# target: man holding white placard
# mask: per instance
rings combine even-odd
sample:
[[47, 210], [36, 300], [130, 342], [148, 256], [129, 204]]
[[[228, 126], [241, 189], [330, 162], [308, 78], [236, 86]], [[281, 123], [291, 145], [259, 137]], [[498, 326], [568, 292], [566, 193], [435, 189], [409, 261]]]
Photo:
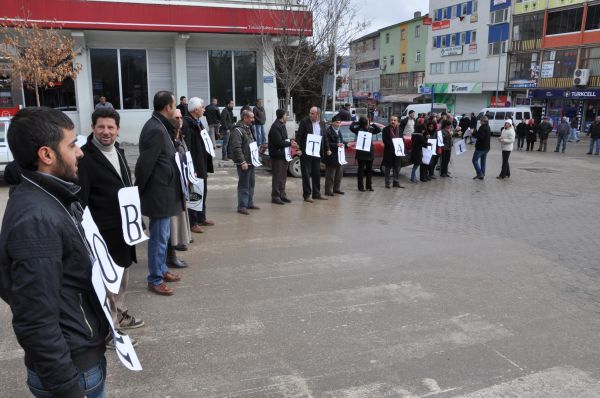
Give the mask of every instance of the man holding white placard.
[[[358, 172], [357, 176], [358, 190], [362, 192], [366, 192], [362, 181], [366, 174], [366, 190], [370, 191], [374, 191], [372, 184], [372, 168], [374, 157], [373, 136], [382, 131], [374, 124], [369, 125], [368, 119], [364, 117], [360, 117], [358, 122], [353, 122], [350, 127], [350, 130], [357, 135], [356, 149], [356, 153], [355, 157], [358, 164]], [[370, 137], [370, 142], [368, 142]]]
[[213, 226], [214, 222], [206, 218], [206, 207], [207, 187], [208, 173], [214, 173], [214, 168], [211, 153], [212, 142], [207, 144], [206, 139], [210, 140], [210, 136], [205, 135], [203, 139], [202, 132], [205, 128], [202, 123], [201, 119], [204, 113], [204, 104], [203, 100], [197, 97], [192, 97], [188, 103], [188, 115], [184, 117], [183, 130], [185, 140], [191, 155], [196, 177], [203, 180], [203, 203], [201, 211], [188, 209], [191, 231], [197, 233], [204, 233], [202, 226]]
[[[103, 396], [106, 375], [105, 340], [109, 327], [92, 283], [92, 264], [96, 258], [86, 239], [82, 225], [83, 210], [75, 194], [81, 189], [74, 182], [78, 176], [78, 161], [84, 155], [76, 143], [74, 125], [70, 118], [58, 110], [47, 108], [27, 107], [19, 111], [12, 119], [7, 135], [10, 150], [22, 171], [22, 181], [14, 190], [8, 200], [0, 234], [0, 296], [10, 307], [12, 314], [12, 326], [18, 342], [24, 351], [24, 360], [27, 370], [27, 384], [33, 396], [84, 397], [93, 398]], [[8, 346], [3, 351], [16, 349]]]
[[334, 193], [343, 195], [345, 193], [341, 189], [341, 183], [343, 175], [343, 169], [342, 162], [346, 160], [339, 158], [340, 150], [343, 155], [346, 144], [340, 129], [341, 123], [341, 117], [338, 115], [334, 115], [332, 119], [331, 124], [327, 130], [328, 141], [329, 143], [329, 150], [326, 155], [324, 161], [326, 165], [325, 184], [325, 195], [330, 196], [334, 196]]
[[[393, 174], [393, 186], [396, 188], [404, 188], [399, 182], [400, 171], [402, 162], [402, 158], [404, 155], [403, 134], [400, 133], [399, 126], [399, 121], [397, 116], [390, 116], [390, 124], [383, 129], [382, 138], [384, 145], [384, 150], [382, 164], [384, 168], [385, 188], [391, 188], [392, 179], [390, 174]], [[398, 145], [402, 148], [397, 148]]]
[[232, 159], [237, 166], [238, 180], [237, 194], [238, 200], [237, 212], [245, 215], [249, 215], [248, 210], [259, 210], [259, 207], [254, 205], [253, 201], [255, 182], [255, 167], [253, 163], [251, 149], [251, 143], [257, 144], [251, 128], [254, 118], [253, 112], [247, 110], [243, 110], [241, 116], [241, 121], [236, 124], [231, 133], [230, 142]]
[[[116, 141], [119, 132], [120, 116], [114, 109], [107, 109], [99, 108], [92, 115], [92, 132], [82, 149], [84, 156], [79, 162], [79, 183], [81, 187], [78, 196], [84, 205], [88, 207], [102, 237], [106, 243], [110, 255], [117, 265], [124, 268], [119, 292], [115, 294], [108, 292], [107, 296], [115, 329], [131, 329], [143, 326], [144, 322], [129, 314], [125, 302], [125, 297], [129, 276], [129, 267], [133, 262], [137, 262], [135, 246], [126, 243], [122, 226], [123, 222], [119, 202], [119, 190], [133, 186], [130, 170], [124, 152]], [[112, 342], [112, 333], [108, 341]]]
[[[286, 152], [292, 148], [297, 149], [298, 145], [289, 139], [286, 127], [287, 117], [285, 110], [281, 109], [276, 109], [276, 118], [269, 131], [268, 138], [268, 149], [272, 167], [272, 191], [271, 195], [273, 203], [281, 205], [292, 202], [288, 198], [285, 189], [287, 177], [288, 163], [288, 159], [286, 159]], [[291, 158], [291, 153], [288, 153], [288, 158]]]
[[[305, 202], [313, 203], [314, 199], [323, 200], [327, 200], [321, 195], [320, 188], [320, 167], [321, 159], [325, 154], [330, 155], [329, 145], [326, 132], [326, 127], [324, 122], [320, 120], [320, 110], [316, 107], [312, 107], [309, 112], [309, 116], [300, 122], [296, 140], [300, 146], [302, 153], [300, 157], [303, 189], [303, 197]], [[321, 141], [317, 141], [316, 137], [320, 137]]]

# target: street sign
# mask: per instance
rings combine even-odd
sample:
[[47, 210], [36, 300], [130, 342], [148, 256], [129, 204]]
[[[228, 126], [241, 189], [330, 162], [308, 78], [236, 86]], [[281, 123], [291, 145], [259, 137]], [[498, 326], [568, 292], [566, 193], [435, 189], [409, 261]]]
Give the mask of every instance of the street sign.
[[421, 84], [419, 84], [418, 87], [418, 93], [423, 94], [432, 94], [432, 87]]

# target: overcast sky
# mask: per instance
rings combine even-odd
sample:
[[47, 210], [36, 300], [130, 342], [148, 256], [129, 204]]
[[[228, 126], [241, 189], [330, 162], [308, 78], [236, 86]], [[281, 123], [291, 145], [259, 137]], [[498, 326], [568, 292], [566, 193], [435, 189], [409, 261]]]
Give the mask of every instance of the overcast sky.
[[429, 0], [414, 0], [410, 1], [398, 0], [352, 0], [361, 17], [371, 21], [371, 25], [364, 34], [370, 33], [387, 26], [407, 20], [412, 19], [415, 11], [421, 11], [424, 16], [429, 10]]

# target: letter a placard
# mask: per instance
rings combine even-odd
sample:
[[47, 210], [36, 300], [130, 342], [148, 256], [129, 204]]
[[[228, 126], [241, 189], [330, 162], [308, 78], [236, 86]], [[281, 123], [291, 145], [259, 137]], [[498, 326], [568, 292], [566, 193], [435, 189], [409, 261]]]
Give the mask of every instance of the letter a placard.
[[371, 148], [372, 134], [368, 132], [364, 131], [359, 131], [356, 142], [356, 150], [364, 151], [366, 152], [370, 152]]
[[139, 193], [137, 186], [121, 188], [118, 193], [119, 204], [121, 212], [123, 235], [126, 243], [131, 246], [135, 245], [149, 239], [143, 232], [141, 207]]

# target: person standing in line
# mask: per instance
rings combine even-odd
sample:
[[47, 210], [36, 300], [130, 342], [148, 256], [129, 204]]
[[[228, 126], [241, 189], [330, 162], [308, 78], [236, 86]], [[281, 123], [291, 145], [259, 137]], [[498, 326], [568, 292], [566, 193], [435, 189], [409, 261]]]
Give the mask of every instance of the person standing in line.
[[230, 134], [235, 125], [234, 122], [235, 118], [233, 113], [234, 103], [233, 99], [230, 99], [227, 103], [225, 108], [221, 111], [220, 118], [220, 131], [222, 138], [222, 160], [226, 161], [229, 160], [229, 142]]
[[571, 129], [571, 131], [568, 142], [573, 142], [571, 141], [575, 140], [577, 144], [580, 140], [579, 138], [577, 129], [579, 125], [579, 118], [576, 116], [574, 116], [571, 121], [570, 125]]
[[473, 144], [473, 142], [472, 138], [471, 138], [476, 131], [477, 129], [477, 122], [478, 120], [475, 114], [475, 113], [472, 112], [470, 116], [470, 120], [471, 136], [469, 136], [469, 144]]
[[108, 108], [114, 109], [113, 105], [109, 102], [107, 101], [105, 96], [103, 95], [102, 94], [99, 98], [99, 102], [95, 105], [95, 109]]
[[400, 130], [402, 131], [403, 135], [410, 135], [414, 132], [415, 122], [415, 110], [410, 110], [407, 117], [403, 119], [400, 123]]
[[451, 152], [453, 148], [453, 140], [452, 136], [453, 132], [453, 125], [451, 120], [447, 120], [442, 123], [442, 129], [443, 143], [444, 145], [442, 149], [441, 160], [441, 167], [440, 176], [446, 178], [450, 177], [450, 173], [448, 172], [448, 168], [451, 156]]
[[[442, 146], [436, 146], [436, 151], [432, 155], [429, 165], [423, 165], [426, 171], [425, 176], [425, 180], [429, 181], [433, 179], [436, 179], [435, 174], [435, 169], [439, 159], [442, 154]], [[434, 121], [429, 121], [423, 135], [426, 141], [429, 139], [437, 139], [437, 123]]]
[[286, 125], [287, 119], [286, 112], [282, 109], [276, 109], [276, 118], [269, 131], [268, 144], [269, 155], [272, 162], [272, 190], [271, 197], [273, 203], [282, 205], [286, 203], [291, 203], [291, 200], [287, 198], [286, 187], [288, 165], [288, 161], [286, 160], [285, 151], [288, 147], [294, 150], [298, 149], [297, 143], [291, 141], [288, 137]]
[[177, 106], [177, 109], [179, 109], [183, 117], [187, 116], [188, 112], [188, 101], [186, 96], [181, 96], [180, 98], [180, 102]]
[[202, 211], [190, 210], [188, 211], [190, 218], [191, 231], [195, 233], [204, 233], [203, 227], [214, 226], [215, 222], [207, 218], [206, 202], [208, 187], [208, 173], [214, 173], [213, 161], [212, 157], [208, 152], [201, 134], [204, 129], [201, 119], [204, 114], [204, 101], [196, 96], [189, 100], [189, 114], [183, 119], [183, 131], [186, 143], [191, 155], [197, 178], [203, 179], [203, 190], [204, 194], [202, 199], [203, 203], [202, 207]]
[[343, 166], [339, 164], [338, 149], [341, 148], [345, 148], [347, 144], [344, 140], [340, 129], [341, 123], [341, 119], [339, 115], [335, 115], [332, 119], [331, 125], [327, 130], [329, 148], [325, 157], [324, 160], [326, 166], [325, 183], [325, 195], [330, 196], [334, 196], [334, 193], [341, 194], [345, 194], [341, 189], [341, 185], [343, 174]]
[[259, 98], [256, 103], [256, 105], [253, 109], [254, 117], [254, 130], [256, 137], [257, 145], [261, 145], [267, 143], [264, 126], [266, 122], [266, 113], [263, 104], [263, 100]]
[[139, 155], [135, 169], [135, 175], [140, 195], [142, 214], [149, 218], [148, 264], [148, 290], [159, 295], [171, 296], [175, 291], [164, 282], [176, 282], [182, 280], [180, 276], [169, 271], [167, 264], [167, 247], [169, 242], [171, 217], [180, 213], [184, 208], [182, 201], [182, 192], [178, 169], [174, 159], [176, 151], [169, 132], [173, 127], [171, 122], [175, 117], [176, 105], [174, 93], [167, 91], [158, 91], [155, 95], [153, 101], [154, 112], [142, 129], [139, 141]]
[[214, 147], [216, 150], [216, 138], [219, 131], [220, 114], [218, 106], [218, 101], [216, 98], [212, 98], [211, 103], [207, 106], [206, 106], [204, 114], [206, 118], [209, 128], [208, 132]]
[[[300, 157], [303, 191], [303, 198], [305, 202], [313, 203], [315, 199], [318, 200], [328, 200], [321, 195], [320, 188], [320, 165], [321, 159], [329, 149], [328, 138], [326, 132], [326, 125], [320, 118], [321, 113], [319, 107], [310, 107], [309, 116], [300, 122], [296, 138], [302, 154]], [[320, 149], [320, 157], [308, 155], [306, 151], [308, 134], [313, 134], [322, 137]]]
[[476, 175], [473, 179], [483, 180], [486, 173], [486, 163], [487, 155], [490, 149], [490, 145], [491, 131], [489, 125], [489, 121], [487, 116], [483, 116], [481, 119], [481, 126], [473, 135], [476, 141], [475, 144], [475, 150], [472, 158], [472, 162], [476, 172]]
[[469, 117], [466, 116], [466, 114], [462, 114], [461, 118], [459, 122], [459, 126], [461, 130], [461, 134], [463, 135], [467, 133], [467, 132], [470, 127], [471, 123]]
[[393, 141], [394, 138], [404, 139], [400, 133], [398, 117], [396, 116], [391, 116], [389, 125], [384, 128], [382, 132], [382, 138], [384, 146], [383, 160], [382, 163], [384, 170], [385, 188], [391, 188], [393, 182], [393, 187], [398, 188], [405, 188], [399, 183], [401, 164], [402, 166], [402, 157], [396, 156], [396, 152]]
[[352, 116], [350, 112], [350, 105], [349, 103], [345, 103], [340, 109], [338, 113], [338, 115], [340, 119], [340, 121], [345, 122], [345, 121], [349, 122], [352, 121]]
[[599, 155], [600, 149], [600, 116], [599, 114], [591, 124], [588, 131], [588, 135], [590, 136], [590, 141], [589, 150], [587, 154], [592, 155], [595, 142], [596, 148], [595, 155]]
[[249, 215], [248, 210], [259, 210], [259, 207], [254, 205], [255, 168], [252, 162], [250, 144], [256, 141], [253, 133], [251, 129], [254, 117], [253, 112], [246, 110], [242, 112], [241, 119], [235, 126], [232, 132], [231, 139], [231, 145], [232, 159], [236, 166], [239, 180], [237, 190], [238, 201], [237, 212], [245, 215]]
[[[124, 269], [118, 294], [107, 292], [107, 297], [114, 325], [117, 330], [134, 329], [144, 326], [144, 322], [130, 314], [125, 303], [125, 299], [129, 276], [129, 268], [133, 262], [137, 262], [135, 246], [131, 246], [126, 243], [123, 236], [122, 221], [118, 195], [120, 189], [133, 186], [130, 170], [124, 152], [116, 141], [119, 133], [120, 116], [114, 109], [106, 108], [101, 108], [94, 111], [91, 117], [92, 121], [92, 132], [88, 137], [86, 144], [81, 147], [84, 157], [78, 162], [79, 176], [78, 182], [81, 188], [77, 195], [84, 206], [88, 207], [102, 237], [106, 243], [110, 255], [117, 265]], [[107, 335], [107, 344], [113, 344], [112, 333]]]
[[517, 125], [516, 129], [517, 143], [517, 148], [518, 150], [522, 150], [528, 131], [528, 126], [525, 120], [521, 120], [521, 122]]
[[23, 348], [25, 365], [27, 370], [26, 384], [34, 397], [79, 397], [100, 398], [105, 396], [106, 362], [105, 355], [105, 338], [110, 328], [92, 284], [92, 260], [94, 256], [81, 224], [83, 210], [76, 194], [81, 188], [74, 183], [78, 177], [78, 161], [84, 155], [78, 146], [74, 125], [70, 118], [58, 110], [42, 107], [28, 107], [18, 111], [11, 121], [7, 134], [9, 147], [21, 171], [22, 182], [14, 189], [8, 200], [0, 234], [0, 296], [8, 305], [12, 314], [12, 326], [19, 345]]
[[424, 135], [418, 130], [413, 133], [411, 137], [412, 141], [411, 160], [413, 164], [411, 175], [411, 183], [417, 183], [416, 174], [416, 170], [420, 167], [420, 181], [426, 181], [426, 172], [425, 168], [427, 165], [422, 164], [422, 157], [423, 155], [422, 150], [430, 145]]
[[547, 142], [549, 135], [552, 131], [553, 127], [549, 120], [550, 120], [548, 116], [546, 116], [543, 121], [539, 124], [538, 129], [538, 133], [540, 141], [539, 147], [537, 151], [542, 152], [546, 152], [547, 148]]
[[506, 119], [504, 123], [504, 128], [499, 139], [502, 149], [502, 166], [500, 174], [496, 177], [499, 179], [510, 178], [509, 157], [513, 149], [513, 145], [515, 140], [515, 132], [512, 123], [511, 119]]
[[[369, 124], [368, 118], [360, 117], [358, 122], [353, 122], [350, 126], [351, 131], [358, 136], [359, 132], [364, 131], [372, 135], [371, 144], [369, 151], [356, 150], [356, 154], [355, 156], [358, 164], [357, 183], [359, 191], [363, 192], [367, 190], [372, 192], [374, 190], [372, 186], [372, 169], [374, 158], [374, 146], [373, 142], [376, 138], [374, 136], [382, 131], [373, 123]], [[363, 179], [366, 175], [366, 190], [364, 184]]]
[[556, 147], [554, 152], [559, 152], [559, 148], [562, 141], [562, 153], [564, 153], [566, 148], [566, 143], [570, 133], [571, 133], [571, 129], [566, 116], [563, 116], [557, 128], [557, 142]]
[[535, 123], [535, 120], [533, 118], [528, 121], [527, 126], [527, 131], [526, 140], [527, 142], [526, 151], [534, 151], [535, 144], [537, 137], [537, 127]]

